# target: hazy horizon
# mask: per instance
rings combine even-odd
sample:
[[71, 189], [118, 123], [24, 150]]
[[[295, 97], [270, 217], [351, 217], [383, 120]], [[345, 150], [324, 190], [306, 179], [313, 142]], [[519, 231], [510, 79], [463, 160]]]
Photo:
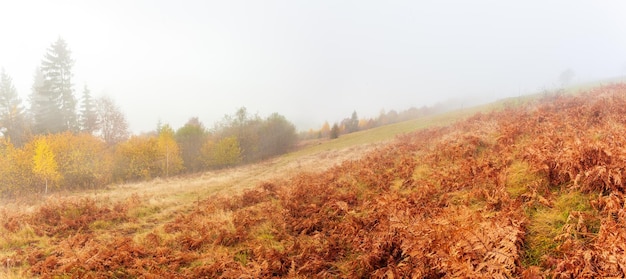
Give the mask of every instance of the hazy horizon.
[[80, 99], [84, 85], [88, 86], [94, 96], [109, 95], [121, 107], [134, 134], [153, 130], [159, 121], [178, 128], [192, 117], [198, 117], [208, 127], [241, 106], [264, 117], [277, 111], [301, 129], [318, 128], [325, 121], [339, 121], [355, 111], [362, 117], [374, 117], [382, 110], [399, 110], [458, 99], [497, 99], [560, 87], [559, 75], [570, 68], [575, 74], [572, 83], [615, 77], [626, 73], [626, 37], [621, 34], [626, 27], [626, 3], [618, 1], [589, 2], [577, 1], [530, 1], [511, 3], [495, 1], [400, 1], [396, 2], [358, 1], [105, 1], [14, 1], [0, 4], [3, 38], [0, 47], [0, 64], [11, 77], [26, 108], [34, 73], [47, 49], [59, 37], [64, 38], [72, 52], [75, 96]]

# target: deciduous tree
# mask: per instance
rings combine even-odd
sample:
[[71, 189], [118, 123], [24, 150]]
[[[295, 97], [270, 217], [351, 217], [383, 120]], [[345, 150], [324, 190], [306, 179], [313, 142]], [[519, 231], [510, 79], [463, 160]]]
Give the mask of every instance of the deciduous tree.
[[205, 143], [201, 150], [204, 162], [207, 167], [212, 168], [221, 168], [235, 165], [241, 162], [241, 149], [237, 138], [233, 136], [222, 139], [216, 143], [210, 140]]
[[161, 170], [158, 163], [161, 158], [159, 156], [157, 138], [153, 136], [133, 136], [129, 139], [119, 144], [116, 148], [114, 166], [114, 179], [118, 180], [149, 179], [158, 176]]
[[19, 148], [15, 147], [12, 143], [5, 140], [0, 140], [0, 157], [4, 158], [5, 165], [1, 166], [0, 177], [0, 191], [7, 195], [15, 195], [23, 193], [28, 193], [41, 181], [37, 181], [37, 177], [33, 172], [34, 142], [27, 142], [23, 147]]
[[160, 127], [158, 134], [158, 141], [157, 141], [159, 157], [162, 158], [158, 161], [160, 162], [161, 174], [167, 177], [170, 175], [179, 173], [183, 168], [183, 161], [180, 155], [179, 148], [175, 138], [173, 129], [167, 124]]
[[242, 161], [248, 163], [253, 162], [288, 151], [297, 140], [297, 136], [295, 132], [295, 127], [284, 117], [276, 113], [265, 119], [260, 118], [258, 115], [250, 116], [245, 108], [241, 108], [233, 115], [227, 115], [221, 122], [216, 125], [212, 141], [217, 142], [225, 138], [232, 137], [236, 138], [240, 149]]
[[90, 188], [102, 186], [110, 181], [111, 175], [111, 160], [104, 142], [92, 135], [83, 133], [79, 134], [75, 134], [70, 132], [65, 132], [57, 134], [49, 135], [45, 137], [55, 157], [58, 167], [58, 172], [63, 178], [60, 187], [77, 189], [80, 188]]
[[181, 152], [181, 156], [183, 160], [184, 166], [187, 171], [199, 171], [202, 167], [202, 160], [200, 152], [202, 145], [207, 141], [207, 131], [197, 117], [193, 117], [185, 125], [177, 130], [175, 136]]
[[45, 192], [47, 195], [48, 189], [48, 184], [59, 179], [58, 166], [56, 161], [55, 156], [45, 138], [40, 138], [35, 141], [35, 148], [33, 160], [33, 173], [39, 176], [45, 183]]
[[260, 132], [262, 124], [262, 120], [258, 115], [250, 116], [245, 107], [242, 107], [232, 116], [227, 115], [218, 126], [217, 131], [217, 138], [221, 139], [228, 137], [236, 137], [241, 151], [241, 160], [245, 162], [252, 162], [256, 161], [260, 158], [259, 149], [259, 144]]
[[320, 131], [321, 133], [321, 137], [329, 137], [331, 128], [328, 122], [329, 121], [325, 121]]
[[261, 129], [258, 144], [259, 148], [260, 158], [263, 159], [288, 152], [293, 147], [297, 141], [297, 136], [295, 126], [291, 123], [283, 116], [277, 113], [274, 113], [267, 118], [264, 122]]
[[12, 187], [13, 182], [10, 174], [12, 166], [11, 162], [10, 162], [8, 154], [13, 147], [9, 141], [5, 138], [0, 138], [0, 195], [6, 195], [14, 190]]
[[111, 98], [106, 96], [98, 99], [97, 98], [96, 105], [99, 122], [99, 130], [97, 134], [109, 145], [114, 145], [127, 139], [129, 135], [128, 126], [125, 116], [119, 108]]

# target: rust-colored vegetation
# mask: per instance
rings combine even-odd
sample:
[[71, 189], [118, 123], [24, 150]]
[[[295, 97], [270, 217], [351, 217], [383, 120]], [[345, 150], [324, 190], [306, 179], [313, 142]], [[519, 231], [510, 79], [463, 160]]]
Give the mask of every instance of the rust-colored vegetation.
[[426, 129], [402, 136], [395, 141], [357, 160], [345, 162], [321, 173], [301, 173], [288, 179], [265, 182], [237, 196], [215, 196], [189, 205], [189, 211], [176, 213], [168, 222], [142, 231], [131, 225], [137, 221], [130, 212], [143, 204], [138, 196], [116, 204], [90, 200], [62, 200], [46, 204], [28, 213], [0, 212], [1, 264], [13, 270], [24, 270], [25, 274], [47, 278], [257, 278], [278, 277], [301, 278], [351, 278], [376, 277], [428, 278], [525, 277], [530, 278], [625, 277], [626, 271], [626, 85], [611, 85], [573, 96], [555, 94], [521, 107], [510, 107], [496, 112], [479, 114], [450, 126]]

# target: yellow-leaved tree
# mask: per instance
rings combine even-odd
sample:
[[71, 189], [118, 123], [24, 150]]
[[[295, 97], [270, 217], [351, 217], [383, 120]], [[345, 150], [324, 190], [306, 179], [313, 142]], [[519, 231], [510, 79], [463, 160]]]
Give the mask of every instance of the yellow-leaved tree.
[[175, 133], [173, 129], [168, 125], [164, 125], [158, 129], [158, 138], [157, 142], [158, 148], [157, 148], [161, 158], [159, 161], [160, 164], [161, 174], [168, 178], [169, 175], [178, 174], [183, 168], [183, 162], [178, 145], [175, 139]]
[[11, 186], [12, 183], [10, 174], [11, 170], [11, 163], [8, 157], [9, 150], [13, 148], [12, 144], [4, 138], [0, 138], [0, 196], [3, 196], [12, 191]]
[[205, 143], [201, 151], [203, 160], [206, 166], [210, 168], [221, 168], [235, 165], [241, 162], [241, 149], [237, 137], [231, 136], [232, 137], [227, 137], [220, 140], [216, 143], [210, 140]]
[[159, 159], [157, 147], [158, 147], [157, 139], [153, 137], [139, 136], [133, 136], [128, 140], [119, 144], [116, 149], [115, 156], [115, 161], [113, 171], [114, 180], [115, 179], [119, 181], [139, 179], [147, 180], [157, 176], [160, 171], [156, 163]]
[[74, 134], [70, 132], [65, 132], [46, 136], [47, 141], [53, 153], [56, 154], [55, 159], [58, 165], [58, 172], [63, 176], [63, 183], [61, 187], [69, 189], [86, 188], [96, 187], [105, 185], [110, 181], [111, 173], [111, 157], [106, 150], [106, 144], [101, 140], [90, 134]]
[[179, 149], [174, 137], [174, 131], [167, 127], [158, 129], [158, 136], [134, 136], [117, 146], [115, 154], [115, 161], [113, 171], [113, 175], [116, 180], [125, 180], [142, 179], [147, 180], [158, 176], [162, 177], [179, 173], [183, 168], [183, 161], [180, 155]]
[[49, 182], [55, 182], [61, 178], [58, 171], [58, 166], [56, 161], [55, 156], [45, 138], [40, 138], [35, 141], [35, 149], [33, 159], [33, 173], [45, 181], [45, 193], [47, 194], [48, 190], [48, 186]]
[[11, 196], [17, 195], [33, 191], [37, 182], [37, 178], [33, 173], [34, 143], [29, 142], [23, 148], [17, 148], [9, 142], [5, 142], [2, 147], [0, 147], [2, 155], [6, 164], [0, 172], [0, 182], [3, 186], [4, 194]]
[[330, 131], [331, 129], [329, 124], [328, 121], [325, 121], [320, 131], [321, 135], [321, 137], [323, 137], [325, 138], [330, 136]]

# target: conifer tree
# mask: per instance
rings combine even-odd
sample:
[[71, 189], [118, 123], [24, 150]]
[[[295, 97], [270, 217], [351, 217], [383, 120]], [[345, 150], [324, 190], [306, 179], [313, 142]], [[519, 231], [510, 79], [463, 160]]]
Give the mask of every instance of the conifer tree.
[[51, 100], [48, 95], [44, 94], [47, 90], [44, 90], [45, 85], [44, 76], [39, 66], [35, 70], [33, 77], [33, 84], [31, 89], [30, 102], [30, 112], [33, 122], [33, 129], [35, 133], [40, 134], [45, 132], [50, 125], [50, 121], [53, 108]]
[[330, 139], [334, 139], [338, 138], [340, 133], [340, 129], [338, 125], [335, 123], [332, 127], [330, 133]]
[[0, 131], [4, 137], [9, 139], [15, 146], [21, 146], [26, 140], [26, 119], [22, 103], [13, 84], [11, 77], [7, 75], [3, 68], [0, 74]]
[[91, 95], [91, 93], [87, 86], [85, 85], [81, 102], [80, 117], [80, 125], [81, 131], [87, 133], [92, 134], [98, 130], [98, 117], [96, 109], [95, 103]]
[[359, 127], [359, 120], [356, 111], [354, 111], [351, 116], [352, 117], [344, 119], [341, 123], [345, 130], [345, 133], [350, 133], [358, 131]]
[[64, 39], [60, 38], [49, 47], [42, 61], [39, 71], [36, 75], [33, 88], [32, 105], [32, 111], [35, 122], [35, 131], [38, 133], [55, 133], [65, 131], [78, 131], [78, 121], [76, 113], [76, 99], [73, 92], [72, 85], [72, 67], [74, 62], [71, 58], [71, 53]]

